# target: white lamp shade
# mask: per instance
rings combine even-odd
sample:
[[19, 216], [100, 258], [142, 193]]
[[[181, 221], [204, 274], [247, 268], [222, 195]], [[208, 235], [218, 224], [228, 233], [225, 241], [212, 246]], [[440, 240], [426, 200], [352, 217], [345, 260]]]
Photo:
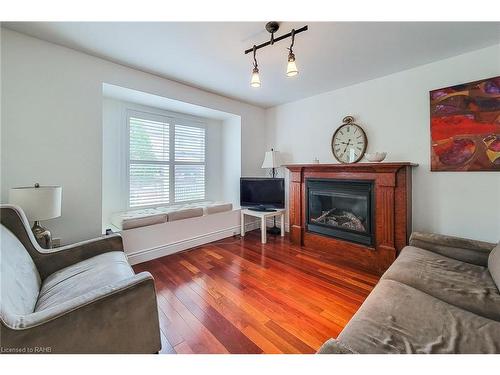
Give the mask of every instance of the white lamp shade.
[[46, 220], [55, 218], [61, 216], [62, 187], [58, 186], [42, 186], [38, 187], [19, 187], [10, 189], [9, 199], [9, 203], [17, 205], [21, 207], [29, 220], [33, 221]]
[[286, 74], [288, 77], [292, 77], [298, 74], [298, 70], [296, 64], [295, 59], [288, 61], [287, 67], [287, 71]]
[[261, 86], [260, 78], [258, 69], [254, 69], [254, 70], [251, 77], [251, 86], [257, 88]]
[[280, 156], [278, 151], [271, 150], [266, 152], [265, 155], [264, 162], [263, 160], [262, 168], [279, 168], [281, 165]]

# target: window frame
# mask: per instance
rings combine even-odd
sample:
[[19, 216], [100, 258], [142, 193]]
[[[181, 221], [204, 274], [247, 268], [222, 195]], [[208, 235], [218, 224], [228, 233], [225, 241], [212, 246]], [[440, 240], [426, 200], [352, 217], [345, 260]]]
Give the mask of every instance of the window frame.
[[[162, 111], [149, 111], [127, 108], [125, 119], [126, 123], [125, 156], [126, 164], [125, 162], [126, 192], [126, 206], [128, 210], [134, 210], [176, 205], [177, 204], [186, 204], [207, 201], [207, 160], [208, 150], [207, 135], [208, 129], [206, 120], [181, 114]], [[153, 121], [167, 123], [169, 128], [169, 157], [167, 162], [161, 162], [140, 160], [136, 161], [138, 163], [168, 165], [169, 169], [169, 194], [168, 203], [136, 206], [130, 207], [130, 165], [134, 164], [130, 158], [130, 118], [133, 117]], [[201, 199], [178, 202], [175, 201], [175, 165], [203, 165], [205, 169], [204, 187], [205, 197]], [[195, 127], [204, 129], [205, 137], [204, 162], [180, 161], [175, 161], [175, 125]]]

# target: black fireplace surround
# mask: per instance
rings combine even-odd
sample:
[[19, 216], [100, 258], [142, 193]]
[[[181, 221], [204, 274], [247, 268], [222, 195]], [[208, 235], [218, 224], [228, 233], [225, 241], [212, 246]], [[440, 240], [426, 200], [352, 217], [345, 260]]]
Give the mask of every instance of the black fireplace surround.
[[374, 185], [372, 181], [328, 179], [306, 179], [307, 214], [307, 231], [369, 246], [374, 245]]

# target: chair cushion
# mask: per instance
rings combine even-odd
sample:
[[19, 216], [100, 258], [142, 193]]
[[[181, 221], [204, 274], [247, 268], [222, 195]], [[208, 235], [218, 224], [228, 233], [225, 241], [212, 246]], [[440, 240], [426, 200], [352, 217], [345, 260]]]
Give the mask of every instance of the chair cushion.
[[167, 215], [163, 212], [161, 212], [156, 209], [144, 209], [140, 210], [136, 210], [121, 212], [114, 214], [111, 219], [112, 224], [121, 230], [129, 229], [163, 223], [167, 221]]
[[381, 278], [399, 281], [448, 303], [488, 318], [500, 321], [500, 294], [487, 268], [453, 259], [436, 253], [415, 247], [409, 246], [404, 249], [393, 264]]
[[456, 307], [409, 286], [396, 281], [384, 279], [375, 288], [341, 333], [337, 339], [352, 350], [361, 353], [498, 353], [500, 349], [500, 322], [488, 319]]
[[500, 291], [500, 241], [499, 243], [490, 253], [488, 260], [488, 268], [491, 275], [493, 279], [496, 284], [498, 290]]
[[36, 267], [30, 255], [15, 235], [2, 225], [0, 227], [0, 267], [1, 272], [0, 285], [0, 312], [3, 319], [8, 323], [12, 323], [16, 316], [33, 313], [40, 289], [41, 283], [40, 276]]
[[47, 277], [42, 284], [38, 300], [36, 304], [35, 311], [44, 310], [83, 295], [94, 290], [104, 287], [134, 276], [134, 272], [128, 262], [124, 253], [120, 251], [114, 251], [101, 254], [60, 270]]

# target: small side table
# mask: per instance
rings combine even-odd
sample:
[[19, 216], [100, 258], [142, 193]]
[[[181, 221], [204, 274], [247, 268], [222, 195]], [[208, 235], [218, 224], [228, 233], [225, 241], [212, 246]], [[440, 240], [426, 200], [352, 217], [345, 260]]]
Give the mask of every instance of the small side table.
[[261, 241], [264, 245], [267, 241], [267, 233], [266, 228], [267, 230], [266, 222], [267, 218], [275, 217], [276, 216], [280, 216], [281, 220], [280, 219], [281, 225], [281, 236], [283, 237], [285, 234], [284, 220], [285, 218], [285, 209], [278, 209], [275, 211], [256, 211], [248, 209], [241, 209], [241, 236], [244, 237], [245, 235], [245, 215], [261, 218]]

